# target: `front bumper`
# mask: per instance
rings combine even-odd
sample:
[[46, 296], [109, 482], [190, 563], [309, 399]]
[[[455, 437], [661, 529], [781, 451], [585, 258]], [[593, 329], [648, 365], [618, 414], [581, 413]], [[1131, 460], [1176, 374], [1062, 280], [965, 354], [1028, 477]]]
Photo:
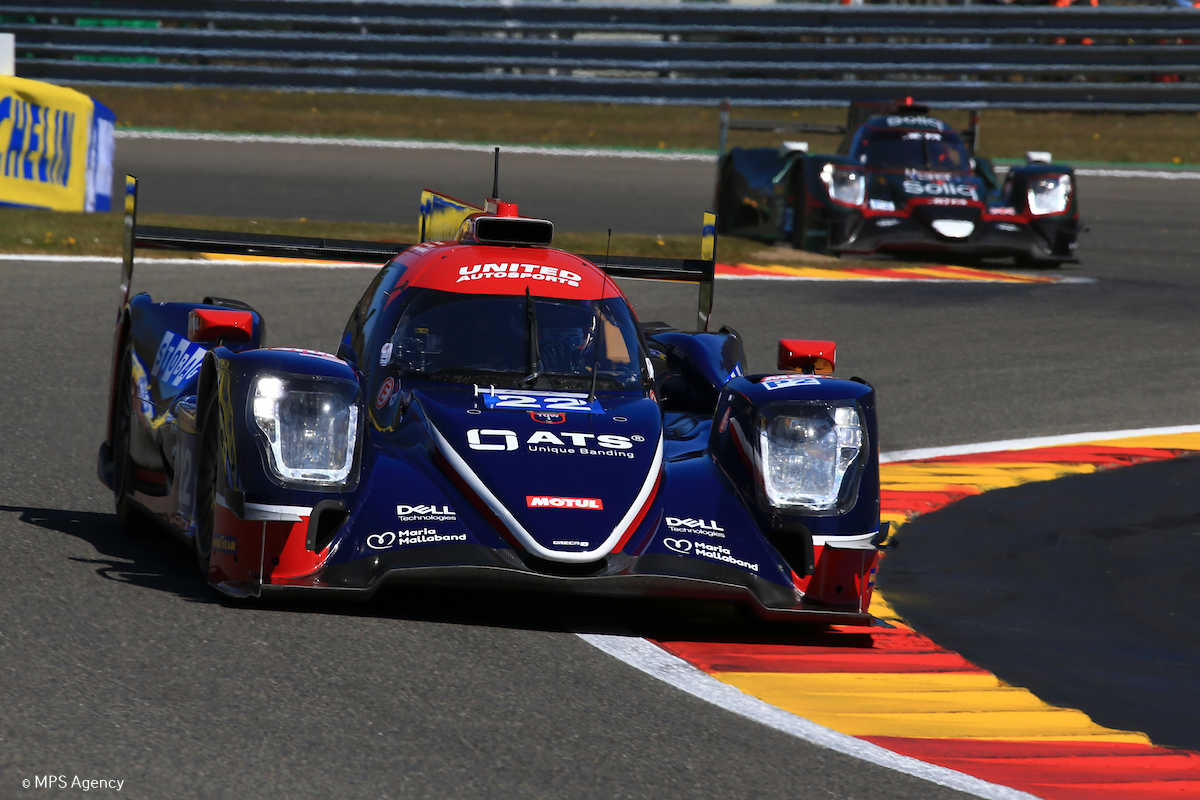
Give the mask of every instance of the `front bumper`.
[[1018, 257], [1050, 262], [1072, 262], [1077, 260], [1075, 249], [1078, 221], [1066, 217], [1038, 220], [1032, 223], [1021, 221], [972, 221], [973, 229], [969, 235], [961, 237], [944, 236], [932, 227], [932, 220], [919, 219], [909, 216], [880, 216], [864, 217], [857, 214], [850, 214], [829, 221], [829, 251], [841, 254], [870, 254], [880, 252], [924, 252], [943, 253], [972, 257]]
[[545, 592], [571, 596], [716, 601], [739, 605], [764, 620], [788, 620], [818, 624], [871, 625], [872, 619], [865, 609], [826, 606], [798, 596], [796, 592], [740, 570], [721, 565], [684, 562], [669, 556], [647, 555], [638, 558], [616, 555], [605, 561], [590, 574], [554, 574], [514, 562], [512, 551], [496, 551], [473, 544], [443, 547], [443, 564], [414, 564], [398, 552], [327, 566], [316, 574], [282, 583], [254, 584], [216, 584], [216, 588], [232, 596], [330, 595], [365, 599], [390, 586], [433, 586], [449, 588]]

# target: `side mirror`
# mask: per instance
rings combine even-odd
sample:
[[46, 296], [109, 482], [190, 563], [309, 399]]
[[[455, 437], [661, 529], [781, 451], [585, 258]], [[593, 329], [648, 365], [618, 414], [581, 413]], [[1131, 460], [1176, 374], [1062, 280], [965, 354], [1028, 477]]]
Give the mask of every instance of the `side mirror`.
[[245, 342], [251, 339], [253, 332], [254, 316], [252, 312], [243, 310], [200, 308], [195, 308], [189, 313], [188, 324], [188, 339], [194, 342], [209, 342], [228, 341]]
[[823, 340], [779, 339], [777, 366], [780, 371], [796, 371], [813, 374], [833, 374], [836, 361], [836, 342]]

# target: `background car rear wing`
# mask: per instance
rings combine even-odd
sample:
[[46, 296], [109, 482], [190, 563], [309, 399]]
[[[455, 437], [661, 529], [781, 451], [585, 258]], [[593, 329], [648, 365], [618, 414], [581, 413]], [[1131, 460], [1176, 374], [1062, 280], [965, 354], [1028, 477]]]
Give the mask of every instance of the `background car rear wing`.
[[[911, 98], [905, 98], [902, 102], [888, 101], [852, 101], [847, 110], [847, 121], [845, 125], [788, 121], [750, 120], [733, 120], [731, 102], [725, 99], [720, 106], [720, 121], [718, 147], [718, 163], [727, 150], [729, 130], [739, 130], [781, 133], [803, 132], [825, 134], [841, 134], [843, 138], [837, 149], [838, 153], [843, 154], [849, 151], [850, 138], [857, 129], [872, 116], [893, 113], [928, 113], [930, 107], [914, 103]], [[974, 156], [978, 146], [980, 117], [977, 109], [970, 110], [968, 128], [959, 132], [970, 153]]]
[[[141, 248], [242, 255], [383, 264], [410, 246], [404, 243], [242, 233], [159, 226], [141, 226], [137, 224], [137, 178], [126, 174], [124, 217], [125, 224], [121, 284], [121, 306], [128, 302], [131, 292], [135, 249]], [[615, 277], [692, 282], [699, 283], [698, 325], [706, 331], [712, 309], [716, 245], [716, 216], [707, 211], [703, 218], [701, 257], [697, 259], [668, 259], [652, 257], [581, 255]], [[491, 199], [486, 210], [425, 189], [421, 194], [420, 241], [454, 239], [463, 220], [472, 214], [494, 212]]]

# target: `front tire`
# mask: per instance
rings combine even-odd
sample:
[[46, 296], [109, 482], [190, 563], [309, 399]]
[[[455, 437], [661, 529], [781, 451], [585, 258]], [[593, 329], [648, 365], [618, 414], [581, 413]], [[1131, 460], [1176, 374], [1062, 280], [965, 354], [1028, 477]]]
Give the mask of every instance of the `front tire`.
[[112, 482], [116, 515], [121, 528], [128, 534], [136, 534], [144, 521], [130, 495], [135, 481], [135, 465], [130, 454], [132, 433], [131, 390], [132, 379], [131, 370], [131, 357], [127, 345], [123, 344], [120, 364], [117, 371], [112, 436]]
[[201, 431], [201, 444], [197, 468], [193, 545], [197, 566], [202, 576], [207, 579], [210, 567], [215, 518], [218, 466], [220, 454], [216, 408], [206, 416]]

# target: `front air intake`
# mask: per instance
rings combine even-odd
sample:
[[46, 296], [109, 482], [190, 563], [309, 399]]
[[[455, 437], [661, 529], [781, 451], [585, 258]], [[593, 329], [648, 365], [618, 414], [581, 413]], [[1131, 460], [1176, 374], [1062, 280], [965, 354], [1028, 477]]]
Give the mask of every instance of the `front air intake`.
[[474, 239], [482, 244], [549, 246], [553, 238], [554, 224], [548, 220], [520, 217], [480, 216], [474, 218]]

